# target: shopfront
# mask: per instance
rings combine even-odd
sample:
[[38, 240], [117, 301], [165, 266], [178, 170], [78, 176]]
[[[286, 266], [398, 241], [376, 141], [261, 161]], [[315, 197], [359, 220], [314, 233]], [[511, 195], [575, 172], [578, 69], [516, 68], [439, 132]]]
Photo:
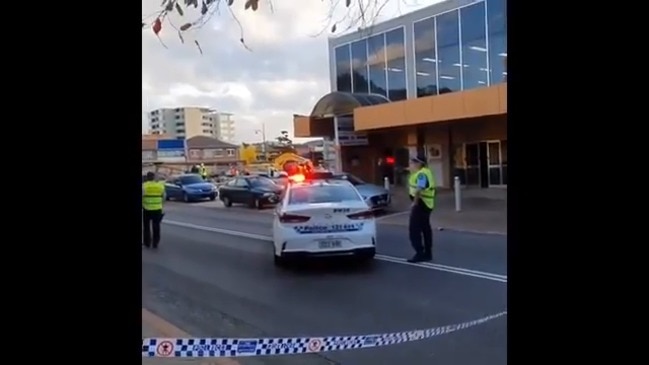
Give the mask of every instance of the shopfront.
[[458, 176], [463, 185], [480, 187], [484, 188], [495, 187], [507, 187], [507, 140], [486, 140], [476, 142], [464, 143], [459, 147], [462, 157], [455, 160], [455, 176]]

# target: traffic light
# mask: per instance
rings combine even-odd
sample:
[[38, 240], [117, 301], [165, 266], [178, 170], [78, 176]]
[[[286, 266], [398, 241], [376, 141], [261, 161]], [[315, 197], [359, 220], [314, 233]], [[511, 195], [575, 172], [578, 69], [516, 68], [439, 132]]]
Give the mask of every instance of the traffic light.
[[390, 165], [394, 165], [395, 163], [395, 158], [391, 156], [389, 156], [385, 158], [386, 164]]

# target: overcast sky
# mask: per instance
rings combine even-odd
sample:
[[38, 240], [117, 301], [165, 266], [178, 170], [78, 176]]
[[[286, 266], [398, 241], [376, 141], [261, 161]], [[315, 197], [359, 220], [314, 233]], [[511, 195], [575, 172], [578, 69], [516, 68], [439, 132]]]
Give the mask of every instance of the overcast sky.
[[[308, 114], [319, 97], [329, 92], [327, 37], [332, 36], [328, 30], [316, 37], [328, 24], [327, 17], [332, 3], [340, 2], [336, 11], [337, 19], [345, 14], [344, 0], [272, 0], [274, 10], [269, 9], [268, 0], [260, 0], [260, 8], [257, 12], [243, 11], [244, 0], [235, 0], [233, 10], [243, 27], [245, 40], [252, 53], [239, 44], [240, 28], [224, 6], [201, 30], [185, 33], [185, 44], [181, 43], [175, 30], [164, 24], [160, 37], [168, 48], [163, 46], [150, 29], [143, 31], [142, 38], [143, 66], [142, 91], [142, 128], [146, 131], [145, 112], [161, 107], [204, 106], [235, 114], [237, 141], [259, 142], [262, 138], [254, 133], [265, 122], [268, 139], [272, 139], [285, 129], [292, 135], [292, 114]], [[379, 19], [388, 19], [441, 1], [437, 0], [388, 0], [389, 4], [383, 9]], [[160, 0], [142, 0], [142, 13], [144, 17], [159, 9]], [[202, 57], [193, 43], [194, 38], [199, 41], [203, 50]], [[170, 18], [179, 27], [184, 22], [176, 15]], [[195, 14], [184, 14], [193, 21]]]

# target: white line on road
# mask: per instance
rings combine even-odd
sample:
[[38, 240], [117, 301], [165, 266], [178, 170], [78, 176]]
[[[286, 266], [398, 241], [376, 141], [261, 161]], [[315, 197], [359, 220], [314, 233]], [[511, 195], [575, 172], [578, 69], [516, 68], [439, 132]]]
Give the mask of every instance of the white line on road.
[[[445, 265], [430, 263], [408, 263], [405, 259], [378, 254], [374, 257], [379, 260], [399, 264], [427, 269], [440, 271], [484, 279], [498, 282], [507, 283], [507, 276], [503, 275], [455, 267]], [[170, 225], [193, 229], [222, 234], [264, 241], [272, 242], [272, 238], [268, 236], [220, 228], [203, 226], [184, 222], [165, 220], [163, 223]]]

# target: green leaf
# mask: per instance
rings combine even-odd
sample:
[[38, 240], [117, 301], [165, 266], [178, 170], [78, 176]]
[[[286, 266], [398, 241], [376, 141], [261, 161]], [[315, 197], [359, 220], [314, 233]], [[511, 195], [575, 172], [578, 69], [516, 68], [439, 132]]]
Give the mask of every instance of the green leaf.
[[184, 15], [184, 12], [181, 7], [178, 3], [175, 3], [175, 7], [177, 12], [182, 16]]
[[335, 24], [334, 24], [331, 29], [331, 33], [335, 33], [336, 29], [337, 29], [337, 25]]
[[180, 31], [185, 31], [189, 29], [192, 25], [191, 23], [185, 23], [187, 24], [183, 24], [180, 28]]
[[346, 0], [346, 7], [350, 7], [351, 3], [351, 0]]
[[[232, 6], [234, 1], [235, 0], [228, 0], [228, 6]], [[207, 1], [209, 2], [210, 0]]]
[[205, 1], [202, 1], [201, 10], [201, 15], [205, 15], [208, 11], [208, 7]]
[[169, 1], [165, 7], [165, 10], [168, 12], [172, 12], [174, 8], [174, 3], [173, 1]]
[[196, 39], [194, 42], [195, 44], [198, 48], [201, 55], [203, 54], [202, 48], [201, 47], [198, 41]]

